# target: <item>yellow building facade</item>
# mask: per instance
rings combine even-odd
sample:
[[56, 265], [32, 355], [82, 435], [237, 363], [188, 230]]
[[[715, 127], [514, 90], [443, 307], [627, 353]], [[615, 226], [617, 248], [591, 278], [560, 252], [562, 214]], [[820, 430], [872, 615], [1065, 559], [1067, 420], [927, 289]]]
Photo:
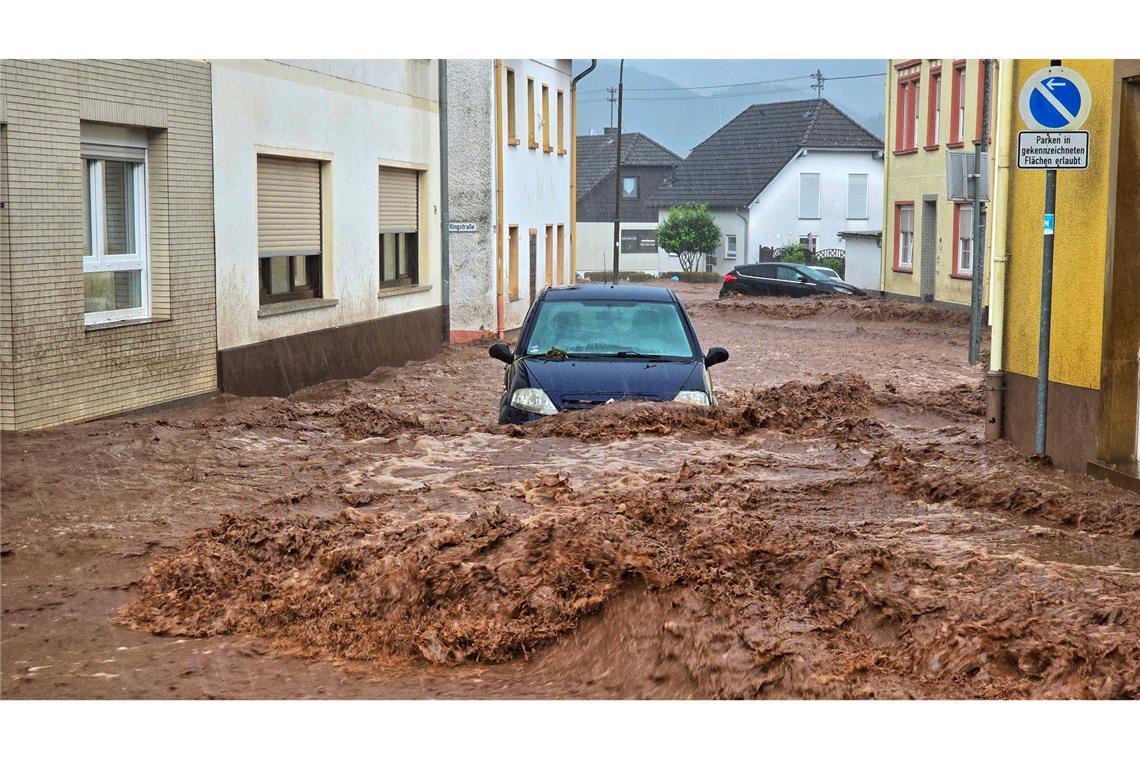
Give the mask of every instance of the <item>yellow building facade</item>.
[[[1061, 63], [1088, 81], [1093, 105], [1082, 129], [1090, 132], [1088, 169], [1057, 171], [1046, 454], [1063, 469], [1102, 475], [1124, 485], [1135, 484], [1138, 432], [1140, 325], [1140, 61], [1066, 60]], [[1003, 111], [1012, 115], [998, 136], [999, 193], [1005, 184], [1009, 190], [993, 253], [999, 258], [993, 292], [995, 301], [995, 349], [991, 369], [1003, 372], [1004, 392], [1000, 414], [1002, 434], [1026, 453], [1034, 450], [1043, 249], [1043, 219], [1046, 171], [1016, 169], [1017, 131], [1031, 129], [1022, 121], [1017, 104], [1018, 92], [1033, 73], [1050, 65], [1049, 60], [1019, 60], [1012, 63], [1011, 87]]]
[[[951, 59], [889, 60], [886, 99], [884, 205], [881, 290], [888, 295], [907, 299], [933, 301], [951, 307], [966, 307], [971, 303], [972, 273], [972, 205], [949, 201], [947, 177], [947, 152], [958, 150], [972, 154], [982, 138], [983, 67], [981, 60]], [[999, 67], [995, 64], [991, 77], [991, 104], [998, 89]], [[993, 161], [986, 181], [992, 186]], [[991, 108], [991, 126], [997, 110]]]

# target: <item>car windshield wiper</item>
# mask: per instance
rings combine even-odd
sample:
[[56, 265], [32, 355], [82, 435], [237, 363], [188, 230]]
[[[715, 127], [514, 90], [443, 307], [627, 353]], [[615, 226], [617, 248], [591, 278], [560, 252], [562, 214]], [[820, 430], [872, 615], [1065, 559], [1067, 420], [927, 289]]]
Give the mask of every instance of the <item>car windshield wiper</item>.
[[684, 360], [685, 357], [670, 356], [658, 354], [651, 354], [634, 351], [623, 350], [611, 353], [602, 353], [576, 354], [576, 356], [585, 356], [593, 358], [634, 358], [658, 361], [673, 361]]

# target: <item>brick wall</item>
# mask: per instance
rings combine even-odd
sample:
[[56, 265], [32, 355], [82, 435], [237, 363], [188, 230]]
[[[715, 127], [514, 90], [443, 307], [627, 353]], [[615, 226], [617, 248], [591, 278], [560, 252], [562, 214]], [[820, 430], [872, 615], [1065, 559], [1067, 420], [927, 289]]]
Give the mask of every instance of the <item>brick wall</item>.
[[[210, 69], [203, 61], [4, 61], [0, 61], [0, 99], [5, 105], [5, 207], [0, 224], [5, 227], [0, 298], [0, 378], [5, 389], [0, 397], [0, 428], [26, 429], [97, 417], [207, 392], [216, 389], [216, 358]], [[80, 120], [147, 128], [148, 138], [152, 321], [100, 329], [85, 328], [83, 270], [83, 164], [80, 158]]]

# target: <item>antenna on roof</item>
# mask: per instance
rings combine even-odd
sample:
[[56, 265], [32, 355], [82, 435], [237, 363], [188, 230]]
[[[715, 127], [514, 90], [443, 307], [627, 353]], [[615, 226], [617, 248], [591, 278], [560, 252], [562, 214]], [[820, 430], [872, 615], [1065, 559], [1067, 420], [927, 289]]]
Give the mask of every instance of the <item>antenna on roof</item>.
[[816, 90], [817, 94], [817, 99], [821, 99], [824, 86], [824, 82], [825, 78], [822, 74], [821, 70], [817, 69], [815, 73], [810, 76], [817, 80], [815, 84], [811, 85], [811, 88]]

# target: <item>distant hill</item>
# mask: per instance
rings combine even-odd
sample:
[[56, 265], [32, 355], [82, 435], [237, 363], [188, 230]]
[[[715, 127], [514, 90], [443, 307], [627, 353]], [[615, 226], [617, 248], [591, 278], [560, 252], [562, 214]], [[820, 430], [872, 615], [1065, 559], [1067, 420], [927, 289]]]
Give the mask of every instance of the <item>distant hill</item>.
[[[683, 88], [670, 79], [646, 72], [627, 62], [624, 81], [623, 129], [628, 132], [641, 131], [684, 157], [698, 144], [751, 104], [814, 97], [814, 90], [797, 82], [752, 88], [752, 94], [727, 97], [713, 97], [718, 91], [701, 91]], [[600, 61], [597, 68], [581, 81], [578, 87], [577, 134], [600, 134], [611, 122], [611, 105], [605, 88], [617, 85], [618, 66]], [[826, 96], [859, 123], [881, 139], [883, 135], [884, 117], [881, 102], [872, 104], [866, 114], [845, 105], [840, 94], [827, 90]], [[616, 126], [616, 102], [612, 108], [614, 126]], [[575, 73], [585, 67], [575, 61]], [[667, 88], [653, 91], [640, 91], [640, 88]], [[754, 94], [758, 90], [767, 90], [762, 94]]]

